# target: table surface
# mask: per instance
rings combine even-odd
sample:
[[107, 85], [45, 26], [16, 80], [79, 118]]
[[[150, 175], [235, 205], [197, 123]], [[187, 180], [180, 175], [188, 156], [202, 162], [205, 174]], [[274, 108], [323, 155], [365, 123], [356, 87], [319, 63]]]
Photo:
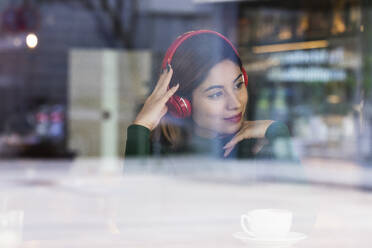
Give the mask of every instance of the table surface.
[[100, 162], [91, 161], [60, 162], [56, 161], [12, 161], [0, 163], [0, 199], [3, 208], [24, 210], [23, 242], [21, 247], [39, 248], [70, 247], [173, 247], [252, 247], [234, 238], [233, 234], [240, 231], [240, 215], [250, 210], [258, 208], [281, 208], [290, 209], [294, 214], [293, 231], [305, 233], [309, 238], [296, 244], [297, 248], [318, 247], [372, 247], [372, 196], [370, 192], [351, 187], [337, 187], [327, 184], [313, 184], [281, 180], [262, 180], [255, 175], [246, 180], [224, 180], [219, 173], [211, 174], [212, 180], [205, 180], [206, 175], [200, 172], [188, 176], [183, 172], [162, 173], [135, 164], [127, 173], [119, 173], [113, 166], [100, 169]]

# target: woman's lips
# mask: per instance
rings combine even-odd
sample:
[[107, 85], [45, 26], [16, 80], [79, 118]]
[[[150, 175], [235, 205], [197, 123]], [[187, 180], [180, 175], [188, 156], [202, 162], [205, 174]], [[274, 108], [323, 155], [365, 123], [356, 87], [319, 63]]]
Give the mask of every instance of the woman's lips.
[[240, 121], [242, 117], [242, 113], [238, 113], [240, 114], [227, 118], [224, 118], [224, 120], [235, 123], [241, 122]]

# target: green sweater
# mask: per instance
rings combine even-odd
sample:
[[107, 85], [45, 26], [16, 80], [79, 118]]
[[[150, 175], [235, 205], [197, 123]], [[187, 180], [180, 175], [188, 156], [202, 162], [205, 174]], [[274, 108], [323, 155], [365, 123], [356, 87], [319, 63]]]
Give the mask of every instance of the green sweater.
[[[294, 156], [289, 132], [287, 126], [280, 122], [273, 122], [266, 131], [265, 136], [265, 144], [258, 153], [253, 153], [252, 149], [258, 140], [256, 139], [247, 139], [243, 140], [237, 144], [227, 158], [236, 158], [240, 159], [251, 158], [276, 159], [297, 161], [296, 157]], [[167, 155], [174, 155], [174, 152], [168, 147], [161, 146], [160, 144], [153, 144], [150, 140], [150, 130], [140, 125], [130, 125], [127, 130], [127, 138], [125, 155], [126, 157], [135, 156]], [[221, 148], [234, 136], [233, 135], [223, 138], [208, 139], [196, 136], [190, 141], [184, 151], [180, 152], [180, 154], [193, 154], [224, 158], [223, 156], [224, 150]]]

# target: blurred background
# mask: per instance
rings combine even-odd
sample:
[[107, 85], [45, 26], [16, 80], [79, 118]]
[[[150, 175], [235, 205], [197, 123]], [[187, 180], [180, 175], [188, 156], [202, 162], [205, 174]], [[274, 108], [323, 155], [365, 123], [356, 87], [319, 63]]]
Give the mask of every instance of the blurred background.
[[[231, 234], [240, 230], [240, 215], [256, 208], [289, 208], [294, 214], [294, 231], [306, 233], [309, 239], [295, 247], [371, 247], [372, 221], [372, 6], [368, 0], [248, 0], [244, 1], [224, 0], [0, 0], [0, 247], [12, 243], [22, 243], [22, 248], [85, 247], [243, 247]], [[237, 46], [253, 89], [250, 93], [253, 104], [248, 106], [250, 118], [280, 120], [288, 126], [291, 133], [295, 151], [300, 157], [302, 166], [270, 163], [266, 161], [209, 161], [197, 158], [154, 158], [150, 160], [127, 160], [123, 163], [127, 129], [158, 78], [162, 59], [168, 46], [182, 33], [198, 29], [212, 29], [224, 34]]]
[[287, 124], [293, 137], [295, 148], [304, 162], [334, 161], [349, 166], [368, 166], [372, 158], [372, 113], [371, 109], [372, 91], [372, 30], [371, 7], [367, 1], [359, 0], [271, 1], [169, 0], [0, 0], [0, 7], [0, 116], [0, 158], [49, 158], [106, 157], [123, 158], [125, 149], [126, 128], [131, 123], [158, 75], [162, 58], [167, 48], [177, 36], [189, 30], [212, 29], [224, 34], [236, 44], [254, 89], [250, 96], [255, 100], [249, 108], [252, 118], [281, 120]]

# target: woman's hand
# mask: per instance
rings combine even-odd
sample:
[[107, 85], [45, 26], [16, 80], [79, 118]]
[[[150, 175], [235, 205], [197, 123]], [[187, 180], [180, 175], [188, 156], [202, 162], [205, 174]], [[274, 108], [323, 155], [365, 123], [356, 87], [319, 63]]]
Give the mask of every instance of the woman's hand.
[[166, 104], [170, 97], [178, 90], [179, 84], [178, 84], [173, 87], [169, 89], [168, 88], [173, 72], [173, 71], [170, 65], [165, 69], [160, 76], [156, 86], [152, 93], [146, 100], [143, 107], [137, 116], [133, 124], [141, 125], [147, 128], [151, 131], [157, 126], [161, 119], [167, 112], [168, 108], [167, 108]]
[[238, 132], [223, 148], [224, 149], [225, 149], [224, 157], [228, 156], [233, 149], [236, 144], [245, 139], [255, 138], [259, 139], [260, 138], [264, 138], [267, 128], [275, 121], [269, 120], [261, 120], [259, 121], [244, 121], [242, 127]]

